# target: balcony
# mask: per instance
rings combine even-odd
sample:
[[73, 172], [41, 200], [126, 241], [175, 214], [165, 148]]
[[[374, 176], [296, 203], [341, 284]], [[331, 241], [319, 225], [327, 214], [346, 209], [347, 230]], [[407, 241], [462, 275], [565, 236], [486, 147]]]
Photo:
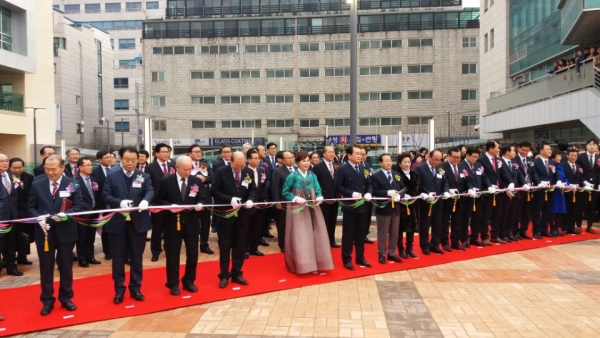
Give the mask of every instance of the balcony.
[[2, 91], [0, 94], [0, 110], [23, 113], [24, 107], [23, 95], [14, 93], [6, 92]]
[[600, 31], [600, 0], [572, 0], [567, 2], [562, 10], [561, 21], [561, 39], [563, 45], [587, 45], [597, 41], [597, 32]]

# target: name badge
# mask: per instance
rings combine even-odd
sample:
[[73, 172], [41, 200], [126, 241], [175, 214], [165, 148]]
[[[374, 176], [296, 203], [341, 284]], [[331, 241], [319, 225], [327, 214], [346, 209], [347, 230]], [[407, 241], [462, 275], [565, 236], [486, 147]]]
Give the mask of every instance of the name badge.
[[140, 182], [133, 182], [132, 185], [133, 188], [141, 188], [142, 186]]
[[497, 164], [498, 169], [502, 168], [502, 164], [500, 163]]
[[442, 174], [440, 173], [439, 172], [436, 176], [437, 178], [442, 179]]
[[205, 170], [199, 170], [199, 171], [203, 176], [207, 176], [208, 174], [209, 173]]
[[482, 174], [482, 172], [481, 171], [477, 171], [476, 174], [476, 175], [481, 176]]
[[67, 191], [60, 191], [59, 193], [59, 197], [62, 198], [67, 198], [71, 196], [71, 194]]
[[464, 178], [464, 174], [460, 173], [462, 174], [459, 174], [460, 179], [461, 178]]
[[241, 184], [242, 186], [248, 188], [249, 184], [249, 182], [244, 180]]
[[197, 193], [194, 192], [190, 192], [189, 197], [196, 197]]

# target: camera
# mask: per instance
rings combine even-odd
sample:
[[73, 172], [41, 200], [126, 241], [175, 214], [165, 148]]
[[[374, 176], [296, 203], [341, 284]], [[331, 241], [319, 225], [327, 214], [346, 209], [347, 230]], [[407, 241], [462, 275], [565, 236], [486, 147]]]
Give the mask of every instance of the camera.
[[480, 129], [480, 125], [475, 125], [474, 129], [477, 133]]

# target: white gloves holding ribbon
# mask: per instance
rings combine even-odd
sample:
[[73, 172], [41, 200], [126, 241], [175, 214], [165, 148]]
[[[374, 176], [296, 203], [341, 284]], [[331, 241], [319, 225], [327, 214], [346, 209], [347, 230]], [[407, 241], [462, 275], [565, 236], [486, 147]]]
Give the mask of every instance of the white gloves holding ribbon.
[[306, 199], [303, 198], [298, 196], [295, 196], [292, 201], [294, 203], [300, 204], [302, 205], [306, 203]]
[[538, 187], [543, 188], [547, 188], [549, 186], [549, 182], [545, 181], [543, 181], [539, 183], [538, 186]]
[[352, 194], [352, 198], [356, 199], [360, 199], [362, 198], [362, 194], [361, 194], [357, 192], [353, 192]]
[[364, 198], [366, 202], [370, 202], [372, 198], [371, 194], [370, 193], [366, 193], [364, 196]]
[[428, 197], [429, 196], [425, 193], [421, 193], [418, 197], [422, 199], [423, 200], [427, 199]]
[[492, 186], [488, 188], [488, 192], [492, 193], [492, 194], [496, 193], [496, 192], [498, 188], [497, 186], [493, 185]]
[[241, 205], [241, 198], [237, 197], [233, 197], [231, 200], [231, 206], [235, 209], [239, 208]]
[[514, 188], [514, 183], [510, 183], [507, 188], [508, 188], [509, 191], [513, 191], [515, 187]]
[[148, 209], [149, 204], [148, 203], [146, 200], [142, 200], [139, 204], [139, 206], [138, 204], [139, 210], [140, 212]]
[[318, 196], [317, 198], [316, 196], [315, 202], [316, 200], [316, 205], [320, 205], [322, 204], [324, 199], [323, 196]]
[[472, 198], [476, 198], [476, 191], [473, 189], [469, 189], [468, 192], [469, 196]]
[[389, 197], [393, 197], [398, 193], [394, 190], [388, 190], [387, 192], [387, 196]]
[[454, 196], [458, 194], [458, 189], [449, 189], [449, 192], [451, 196]]
[[253, 206], [253, 202], [251, 200], [247, 200], [244, 205], [245, 208], [248, 209], [252, 208]]
[[198, 203], [194, 208], [195, 211], [202, 211], [203, 207], [202, 203]]
[[531, 187], [527, 184], [525, 184], [521, 187], [526, 191], [530, 191], [531, 189]]
[[42, 229], [43, 231], [47, 231], [51, 228], [50, 227], [46, 222], [45, 220], [41, 220], [43, 221], [38, 221], [38, 223]]
[[450, 198], [452, 195], [448, 192], [444, 192], [442, 195], [442, 197], [444, 200]]
[[131, 208], [132, 206], [133, 201], [131, 200], [122, 200], [120, 204], [120, 208], [125, 209]]
[[393, 201], [395, 202], [399, 202], [400, 200], [400, 196], [401, 195], [397, 194], [393, 197]]
[[52, 219], [56, 222], [61, 222], [64, 217], [65, 219], [66, 215], [66, 214], [62, 212], [54, 216], [52, 216]]
[[561, 188], [565, 186], [565, 184], [561, 181], [557, 181], [557, 183], [555, 185], [556, 187]]
[[[169, 210], [173, 213], [177, 213], [181, 210], [173, 208], [172, 208]], [[172, 204], [171, 207], [177, 207], [178, 205], [176, 204]]]

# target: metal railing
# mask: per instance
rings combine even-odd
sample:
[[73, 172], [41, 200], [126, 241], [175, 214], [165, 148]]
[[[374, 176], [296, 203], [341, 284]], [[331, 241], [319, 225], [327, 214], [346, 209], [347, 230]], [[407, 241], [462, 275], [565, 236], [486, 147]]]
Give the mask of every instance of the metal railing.
[[595, 66], [594, 68], [595, 76], [594, 83], [594, 87], [600, 90], [600, 68]]
[[14, 93], [1, 91], [0, 94], [0, 110], [15, 112], [23, 112], [24, 110], [23, 99], [23, 95]]

